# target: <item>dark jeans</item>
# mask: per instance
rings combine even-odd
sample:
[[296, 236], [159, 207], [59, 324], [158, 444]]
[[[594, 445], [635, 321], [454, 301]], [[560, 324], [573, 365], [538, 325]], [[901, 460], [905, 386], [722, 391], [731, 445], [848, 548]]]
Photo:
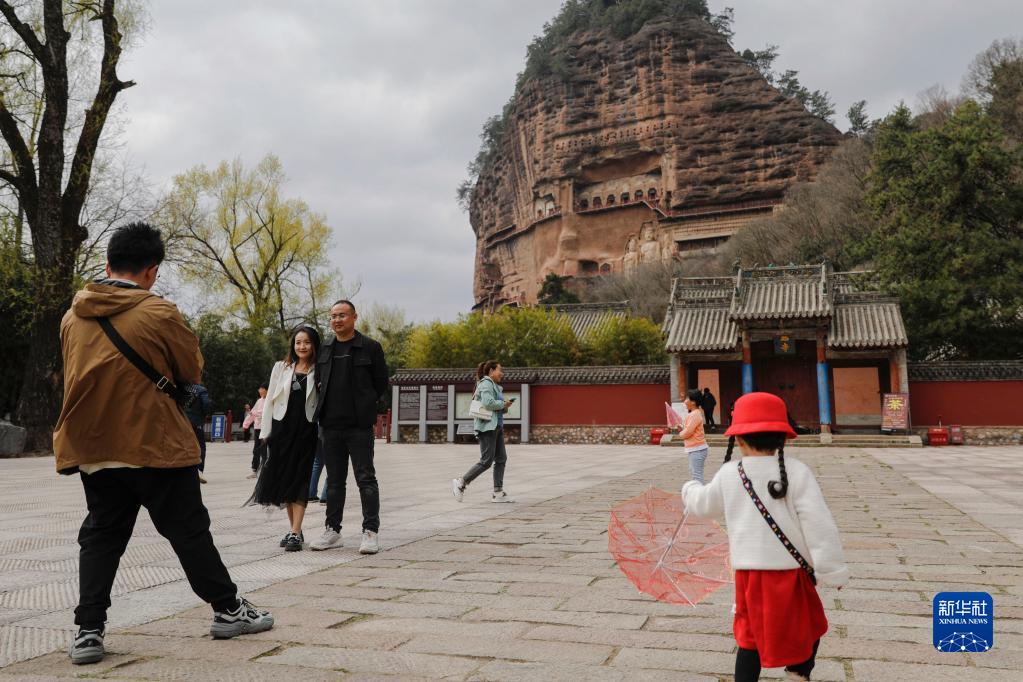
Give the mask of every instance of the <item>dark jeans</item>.
[[193, 430], [197, 438], [199, 444], [201, 460], [198, 469], [201, 473], [204, 469], [206, 455], [206, 444], [203, 426], [199, 426], [193, 425]]
[[363, 530], [378, 532], [380, 523], [379, 514], [379, 491], [373, 462], [374, 452], [374, 433], [372, 427], [350, 427], [337, 429], [320, 427], [320, 446], [327, 472], [327, 495], [326, 526], [340, 532], [345, 501], [348, 463], [350, 457], [359, 490], [363, 515]]
[[308, 498], [319, 498], [318, 490], [320, 477], [325, 467], [324, 460], [322, 454], [322, 448], [319, 442], [314, 459], [311, 477], [308, 494]]
[[493, 475], [494, 491], [501, 491], [503, 487], [503, 479], [507, 458], [506, 450], [503, 435], [503, 429], [498, 428], [492, 431], [478, 432], [477, 437], [480, 445], [481, 459], [468, 470], [462, 477], [463, 484], [467, 485], [493, 465]]
[[705, 425], [709, 427], [714, 427], [716, 426], [713, 412], [713, 408], [712, 410], [705, 412]]
[[255, 436], [253, 447], [253, 452], [251, 466], [252, 471], [257, 471], [265, 463], [267, 456], [267, 448], [265, 443], [261, 443], [261, 430], [257, 430], [254, 432]]
[[[735, 672], [735, 682], [756, 682], [759, 678], [761, 670], [760, 656], [757, 650], [739, 648], [736, 655]], [[815, 665], [815, 658], [821, 640], [817, 640], [813, 646], [813, 652], [808, 660], [796, 665], [786, 666], [785, 670], [794, 672], [808, 678]]]
[[237, 589], [219, 555], [210, 532], [210, 517], [203, 503], [195, 467], [167, 469], [147, 468], [124, 468], [104, 469], [92, 474], [81, 474], [89, 514], [81, 526], [78, 539], [80, 547], [80, 598], [75, 613], [75, 624], [91, 627], [100, 626], [106, 621], [107, 610], [111, 604], [110, 595], [120, 559], [130, 539], [140, 507], [146, 508], [158, 532], [170, 541], [194, 592], [217, 610], [229, 610], [236, 605]]

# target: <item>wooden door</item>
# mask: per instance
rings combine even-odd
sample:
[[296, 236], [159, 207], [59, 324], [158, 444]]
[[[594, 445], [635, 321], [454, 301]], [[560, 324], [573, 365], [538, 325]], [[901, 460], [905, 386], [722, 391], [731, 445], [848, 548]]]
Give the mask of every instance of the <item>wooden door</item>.
[[793, 356], [773, 357], [763, 357], [754, 359], [754, 377], [756, 390], [767, 392], [777, 395], [785, 401], [791, 415], [798, 425], [815, 429], [819, 427], [819, 416], [817, 396], [816, 368], [813, 359], [801, 354]]

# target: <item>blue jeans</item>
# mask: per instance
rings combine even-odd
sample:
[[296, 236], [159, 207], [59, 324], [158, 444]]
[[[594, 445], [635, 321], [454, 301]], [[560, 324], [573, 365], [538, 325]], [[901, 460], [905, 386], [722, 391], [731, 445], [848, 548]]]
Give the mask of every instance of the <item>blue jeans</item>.
[[317, 490], [320, 478], [325, 466], [320, 447], [317, 447], [313, 465], [311, 479], [308, 494], [309, 499], [315, 498], [326, 499], [326, 480], [324, 483], [322, 496], [317, 494]]
[[693, 451], [687, 453], [689, 462], [690, 479], [704, 484], [704, 467], [705, 461], [709, 453], [709, 447], [705, 446], [697, 450]]

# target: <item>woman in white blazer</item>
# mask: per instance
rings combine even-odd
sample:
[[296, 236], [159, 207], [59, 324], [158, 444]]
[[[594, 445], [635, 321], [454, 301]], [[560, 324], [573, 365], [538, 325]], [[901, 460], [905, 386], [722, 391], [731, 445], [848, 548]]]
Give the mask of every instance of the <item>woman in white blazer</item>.
[[301, 326], [293, 333], [286, 358], [274, 364], [263, 409], [263, 422], [260, 437], [266, 441], [268, 452], [267, 462], [261, 469], [250, 503], [287, 508], [290, 529], [279, 544], [288, 551], [301, 551], [305, 539], [302, 530], [306, 507], [308, 490], [317, 443], [317, 428], [313, 418], [317, 402], [317, 393], [313, 376], [320, 339], [316, 330], [308, 326]]

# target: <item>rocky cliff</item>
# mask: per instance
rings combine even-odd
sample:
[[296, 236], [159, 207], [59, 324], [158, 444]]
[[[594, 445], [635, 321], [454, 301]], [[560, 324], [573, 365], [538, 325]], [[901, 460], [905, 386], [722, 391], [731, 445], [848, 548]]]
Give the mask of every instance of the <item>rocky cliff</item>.
[[627, 270], [642, 262], [670, 258], [678, 252], [713, 248], [752, 217], [775, 209], [792, 183], [810, 179], [842, 136], [833, 126], [807, 113], [799, 103], [783, 96], [745, 62], [709, 24], [695, 17], [650, 22], [628, 39], [617, 40], [607, 31], [579, 32], [554, 54], [558, 72], [522, 82], [505, 117], [502, 141], [481, 172], [471, 197], [470, 220], [478, 241], [474, 291], [478, 307], [532, 302], [546, 273], [593, 277]]

